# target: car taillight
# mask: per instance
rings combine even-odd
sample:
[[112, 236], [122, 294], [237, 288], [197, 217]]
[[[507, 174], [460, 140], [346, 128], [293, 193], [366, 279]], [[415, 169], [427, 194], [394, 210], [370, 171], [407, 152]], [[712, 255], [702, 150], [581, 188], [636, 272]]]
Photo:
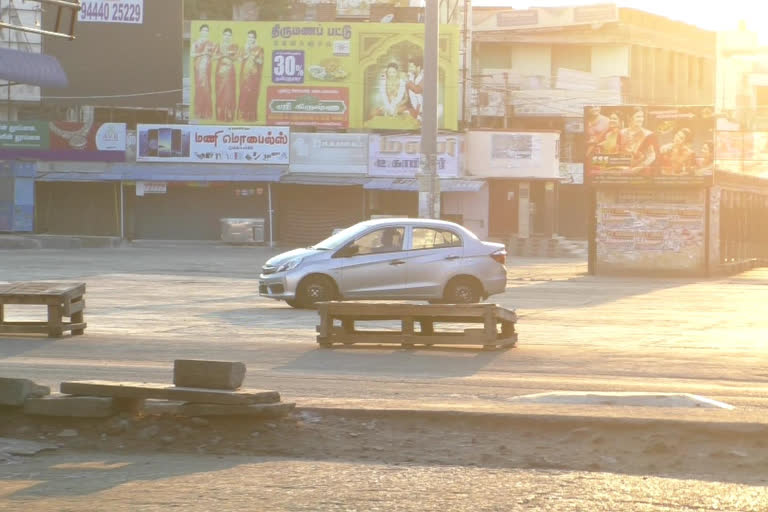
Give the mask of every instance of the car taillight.
[[506, 250], [502, 249], [499, 250], [491, 254], [490, 257], [500, 264], [506, 264], [506, 254], [507, 256]]

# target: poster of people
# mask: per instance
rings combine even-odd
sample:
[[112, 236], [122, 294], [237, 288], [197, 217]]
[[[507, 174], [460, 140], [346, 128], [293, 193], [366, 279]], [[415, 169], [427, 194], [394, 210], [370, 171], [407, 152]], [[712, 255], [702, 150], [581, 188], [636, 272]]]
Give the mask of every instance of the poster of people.
[[[381, 23], [206, 21], [191, 22], [190, 62], [190, 123], [195, 124], [225, 124], [314, 126], [339, 129], [418, 130], [421, 124], [423, 101], [423, 56], [424, 25], [407, 23], [387, 24]], [[459, 88], [459, 32], [456, 26], [445, 25], [440, 28], [438, 119], [440, 129], [457, 130]]]
[[715, 120], [712, 107], [638, 106], [587, 106], [585, 110], [584, 132], [585, 138], [585, 178], [587, 183], [598, 184], [708, 184], [712, 182], [714, 169], [714, 146]]

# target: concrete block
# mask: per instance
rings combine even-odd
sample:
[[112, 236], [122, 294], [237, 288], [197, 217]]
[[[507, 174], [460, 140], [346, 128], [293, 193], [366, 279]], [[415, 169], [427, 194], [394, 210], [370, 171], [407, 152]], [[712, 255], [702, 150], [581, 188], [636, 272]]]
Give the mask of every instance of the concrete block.
[[208, 416], [253, 416], [274, 418], [286, 415], [295, 408], [295, 403], [254, 404], [250, 405], [228, 405], [188, 403], [179, 407], [178, 412], [180, 415], [197, 417]]
[[158, 383], [113, 382], [108, 381], [73, 381], [60, 383], [60, 391], [65, 394], [84, 396], [123, 397], [127, 398], [160, 399], [209, 404], [239, 404], [276, 403], [280, 401], [280, 396], [278, 392], [269, 390], [243, 389], [235, 391], [181, 387]]
[[22, 406], [28, 398], [39, 398], [50, 394], [50, 387], [39, 385], [28, 379], [18, 378], [6, 378], [0, 377], [0, 405]]
[[24, 413], [30, 415], [45, 416], [68, 417], [93, 417], [97, 418], [113, 416], [113, 404], [111, 398], [93, 397], [51, 396], [53, 397], [27, 399], [24, 405]]
[[203, 360], [184, 360], [176, 359], [174, 363], [174, 385], [182, 387], [235, 390], [242, 386], [246, 371], [245, 363], [239, 362], [209, 361]]

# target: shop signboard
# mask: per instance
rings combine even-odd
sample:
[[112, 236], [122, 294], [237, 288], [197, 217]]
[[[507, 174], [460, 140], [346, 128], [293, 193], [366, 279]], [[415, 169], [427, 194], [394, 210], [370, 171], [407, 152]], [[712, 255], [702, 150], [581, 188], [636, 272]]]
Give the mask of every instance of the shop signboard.
[[122, 123], [96, 123], [91, 120], [84, 123], [79, 122], [49, 121], [0, 121], [0, 160], [27, 159], [54, 161], [103, 161], [114, 162], [125, 161], [126, 147], [126, 125]]
[[289, 145], [290, 129], [285, 127], [229, 126], [157, 125], [141, 124], [137, 126], [137, 162], [179, 162], [249, 164], [280, 164], [284, 165], [289, 163]]

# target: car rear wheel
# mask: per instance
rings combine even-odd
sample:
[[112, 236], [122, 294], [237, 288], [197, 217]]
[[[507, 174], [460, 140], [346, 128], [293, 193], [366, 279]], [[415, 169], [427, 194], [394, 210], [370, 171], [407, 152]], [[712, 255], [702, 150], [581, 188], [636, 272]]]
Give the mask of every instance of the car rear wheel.
[[481, 292], [478, 284], [471, 279], [467, 278], [461, 278], [450, 281], [446, 287], [444, 295], [444, 302], [451, 304], [463, 304], [478, 303], [481, 298]]
[[297, 294], [297, 306], [303, 308], [314, 308], [316, 303], [333, 300], [335, 296], [335, 288], [332, 281], [327, 277], [319, 275], [306, 277], [300, 284]]

